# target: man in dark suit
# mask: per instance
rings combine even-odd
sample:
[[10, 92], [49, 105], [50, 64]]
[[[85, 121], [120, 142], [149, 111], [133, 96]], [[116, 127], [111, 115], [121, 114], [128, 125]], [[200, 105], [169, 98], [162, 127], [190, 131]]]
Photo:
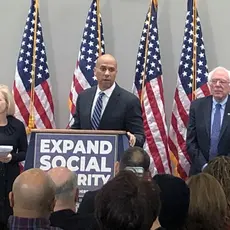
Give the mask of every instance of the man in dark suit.
[[191, 161], [190, 175], [196, 174], [202, 171], [202, 170], [211, 159], [218, 155], [230, 155], [230, 99], [229, 95], [230, 91], [230, 76], [229, 71], [222, 67], [218, 67], [212, 71], [209, 75], [209, 83], [212, 96], [209, 96], [195, 100], [191, 104], [189, 115], [189, 122], [187, 132], [187, 138], [186, 142], [187, 146], [187, 151], [190, 157]]
[[130, 145], [132, 146], [136, 145], [142, 147], [144, 143], [145, 139], [141, 107], [139, 99], [133, 94], [118, 86], [115, 82], [117, 71], [117, 63], [114, 57], [108, 54], [106, 54], [99, 57], [94, 68], [94, 74], [96, 77], [99, 85], [86, 90], [79, 94], [76, 105], [76, 112], [74, 116], [74, 122], [71, 128], [74, 129], [88, 129], [111, 130], [122, 130], [126, 131], [129, 138]]

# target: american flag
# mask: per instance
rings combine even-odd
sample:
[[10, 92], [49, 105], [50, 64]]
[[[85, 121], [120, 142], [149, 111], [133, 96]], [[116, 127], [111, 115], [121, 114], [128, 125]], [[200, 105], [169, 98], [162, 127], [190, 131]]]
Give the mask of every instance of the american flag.
[[42, 28], [39, 15], [37, 1], [31, 1], [31, 5], [24, 30], [24, 32], [16, 68], [15, 78], [13, 88], [13, 92], [16, 105], [16, 112], [15, 116], [21, 120], [29, 128], [55, 128], [54, 115], [54, 108], [51, 91], [50, 78], [44, 42], [42, 32]]
[[76, 110], [76, 103], [78, 95], [80, 92], [97, 84], [97, 80], [95, 76], [93, 71], [96, 61], [100, 54], [104, 54], [105, 50], [104, 43], [103, 28], [102, 23], [101, 16], [99, 12], [99, 4], [98, 6], [99, 1], [93, 0], [89, 10], [84, 30], [78, 58], [75, 69], [71, 86], [69, 97], [70, 121], [71, 122], [73, 116]]
[[[149, 8], [142, 33], [138, 52], [137, 56], [136, 71], [134, 86], [134, 93], [140, 98], [142, 105], [142, 113], [146, 138], [146, 142], [144, 148], [149, 154], [152, 159], [151, 167], [154, 167], [154, 171], [160, 173], [171, 173], [171, 168], [168, 148], [166, 119], [165, 115], [162, 79], [162, 70], [160, 53], [158, 36], [157, 17], [157, 6], [156, 1], [153, 1]], [[151, 170], [153, 173], [153, 168]]]
[[[195, 2], [192, 0], [188, 0], [187, 7], [187, 14], [181, 58], [179, 67], [177, 85], [174, 98], [170, 128], [169, 133], [169, 145], [170, 151], [177, 165], [177, 171], [180, 177], [187, 178], [190, 166], [190, 160], [186, 150], [186, 137], [188, 117], [189, 110], [191, 102], [193, 99], [209, 95], [210, 94], [207, 82], [208, 78], [208, 70], [202, 33], [200, 19], [197, 12]], [[194, 16], [194, 11], [196, 12]]]

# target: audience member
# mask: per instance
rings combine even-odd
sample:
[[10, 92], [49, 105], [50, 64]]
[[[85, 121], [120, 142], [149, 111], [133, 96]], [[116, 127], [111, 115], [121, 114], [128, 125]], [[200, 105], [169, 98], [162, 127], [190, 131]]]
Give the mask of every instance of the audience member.
[[97, 194], [95, 202], [95, 215], [101, 230], [116, 230], [120, 229], [125, 230], [149, 230], [162, 229], [159, 223], [158, 218], [160, 211], [160, 200], [159, 189], [157, 185], [153, 182], [140, 179], [132, 172], [128, 171], [121, 171], [113, 179], [103, 186], [101, 190]]
[[56, 191], [55, 195], [56, 203], [54, 208], [54, 212], [52, 213], [50, 217], [51, 225], [54, 226], [59, 227], [65, 230], [76, 229], [77, 224], [76, 205], [78, 198], [77, 177], [75, 173], [70, 171], [69, 169], [62, 167], [58, 167], [51, 169], [48, 173], [51, 178], [55, 184], [56, 186]]
[[54, 208], [54, 212], [50, 216], [51, 225], [53, 226], [62, 228], [64, 230], [73, 230], [77, 229], [78, 230], [93, 229], [92, 225], [95, 225], [95, 220], [93, 214], [85, 215], [83, 218], [76, 214], [76, 204], [78, 199], [77, 176], [75, 173], [66, 168], [62, 167], [58, 167], [51, 169], [48, 173], [51, 178], [54, 182], [56, 186], [56, 196], [55, 194], [56, 203]]
[[[149, 170], [150, 160], [149, 156], [142, 148], [138, 147], [129, 147], [123, 154], [120, 161], [115, 163], [115, 174], [122, 170], [128, 170], [137, 171], [137, 174], [140, 175], [146, 179], [150, 178], [150, 174]], [[94, 213], [94, 203], [95, 197], [98, 191], [88, 191], [84, 196], [78, 210], [78, 213], [82, 215], [86, 215], [90, 213]], [[142, 169], [142, 175], [140, 172]]]
[[190, 195], [189, 189], [187, 185], [182, 179], [166, 174], [158, 174], [153, 177], [153, 181], [155, 181], [159, 187], [160, 188], [161, 208], [159, 219], [161, 226], [168, 230], [178, 230], [183, 229], [188, 214]]
[[31, 169], [24, 172], [17, 177], [13, 184], [13, 188], [9, 195], [10, 204], [13, 209], [13, 215], [15, 216], [10, 216], [8, 221], [10, 229], [14, 230], [19, 229], [27, 230], [40, 229], [60, 229], [56, 228], [50, 227], [49, 217], [55, 205], [55, 186], [53, 182], [49, 176], [43, 171], [39, 169]]
[[206, 173], [201, 173], [196, 175], [189, 178], [187, 183], [190, 189], [190, 199], [189, 212], [188, 217], [186, 223], [186, 230], [225, 230], [225, 222], [227, 211], [227, 204], [225, 194], [219, 182], [212, 176]]
[[209, 174], [215, 177], [221, 185], [225, 193], [227, 201], [227, 218], [226, 223], [229, 227], [230, 225], [230, 157], [228, 156], [220, 156], [211, 160], [206, 167], [205, 166], [204, 172]]

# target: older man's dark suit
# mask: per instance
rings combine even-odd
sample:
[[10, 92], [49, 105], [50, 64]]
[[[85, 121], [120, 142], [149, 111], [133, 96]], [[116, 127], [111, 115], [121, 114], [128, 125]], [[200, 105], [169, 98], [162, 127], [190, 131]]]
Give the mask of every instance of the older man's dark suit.
[[[110, 97], [101, 119], [100, 124], [98, 130], [121, 130], [128, 131], [135, 135], [136, 139], [136, 146], [142, 147], [144, 143], [145, 139], [141, 109], [141, 106], [139, 100], [136, 96], [129, 92], [123, 89], [116, 84], [116, 86], [113, 92]], [[91, 110], [93, 102], [97, 87], [93, 87], [86, 90], [79, 94], [76, 105], [76, 112], [74, 116], [74, 123], [71, 128], [74, 129], [92, 129], [91, 122]]]
[[[187, 146], [187, 152], [189, 155], [191, 160], [191, 164], [190, 175], [193, 175], [201, 172], [202, 168], [209, 160], [210, 141], [211, 133], [211, 117], [213, 97], [208, 95], [207, 97], [201, 98], [194, 101], [191, 104], [189, 116], [189, 122], [187, 132], [187, 138], [186, 142]], [[218, 149], [218, 155], [230, 155], [230, 98], [228, 95], [228, 99], [226, 104], [222, 123], [219, 140]]]

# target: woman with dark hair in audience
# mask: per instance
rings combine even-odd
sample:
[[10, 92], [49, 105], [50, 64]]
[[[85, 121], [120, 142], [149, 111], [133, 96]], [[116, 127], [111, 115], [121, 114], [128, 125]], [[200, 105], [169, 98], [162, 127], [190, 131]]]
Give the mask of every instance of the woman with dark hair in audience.
[[229, 226], [229, 230], [230, 228], [230, 157], [226, 156], [220, 156], [211, 160], [206, 167], [205, 166], [204, 172], [209, 174], [213, 176], [218, 180], [222, 187], [225, 193], [227, 201], [227, 212], [226, 225]]
[[160, 212], [159, 219], [161, 226], [167, 230], [180, 230], [184, 229], [184, 226], [188, 213], [190, 196], [189, 189], [185, 181], [180, 178], [167, 174], [158, 174], [153, 177], [153, 181], [159, 186], [160, 190], [161, 208]]
[[191, 230], [222, 230], [226, 229], [225, 226], [225, 220], [227, 212], [227, 206], [225, 194], [219, 182], [212, 176], [208, 174], [204, 173], [200, 173], [189, 178], [187, 182], [190, 189], [190, 199], [189, 212], [188, 217], [186, 223], [186, 228], [184, 229]]
[[95, 216], [101, 230], [163, 230], [160, 225], [158, 218], [160, 211], [160, 193], [159, 188], [156, 184], [149, 181], [143, 180], [137, 177], [133, 172], [124, 170], [119, 172], [115, 177], [104, 185], [98, 192], [96, 196], [95, 203]]
[[0, 229], [3, 230], [7, 229], [7, 224], [8, 218], [12, 213], [12, 209], [10, 208], [8, 195], [12, 188], [13, 183], [15, 179], [20, 173], [19, 162], [25, 160], [26, 153], [28, 144], [27, 143], [27, 138], [25, 128], [22, 122], [17, 119], [13, 116], [15, 111], [15, 104], [12, 95], [6, 85], [0, 85], [0, 146], [12, 146], [13, 150], [4, 156], [0, 156]]

